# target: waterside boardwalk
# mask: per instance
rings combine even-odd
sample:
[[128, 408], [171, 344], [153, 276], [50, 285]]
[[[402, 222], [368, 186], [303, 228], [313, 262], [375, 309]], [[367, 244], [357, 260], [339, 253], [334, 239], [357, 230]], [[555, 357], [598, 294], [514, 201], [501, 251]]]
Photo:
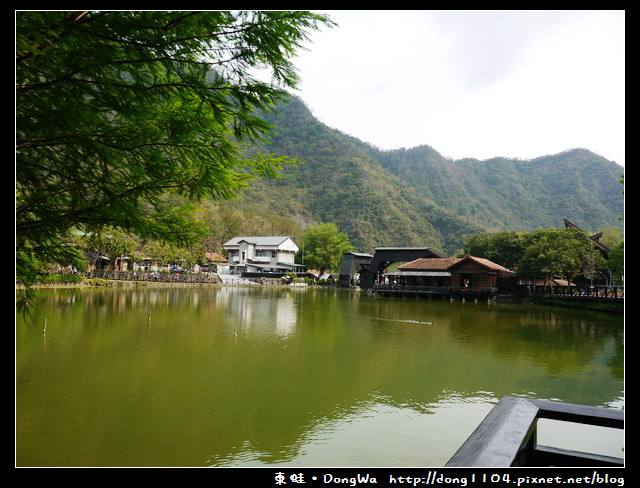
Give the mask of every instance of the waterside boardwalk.
[[624, 313], [624, 286], [597, 285], [573, 285], [571, 286], [535, 287], [526, 287], [523, 293], [529, 302], [545, 305], [555, 305], [574, 308], [589, 309], [618, 313]]
[[466, 287], [444, 286], [414, 286], [399, 284], [386, 284], [375, 284], [369, 291], [372, 295], [387, 297], [405, 297], [443, 299], [447, 299], [459, 301], [486, 301], [495, 300], [502, 296], [516, 297], [523, 300], [550, 299], [557, 299], [565, 302], [586, 305], [590, 303], [606, 302], [618, 306], [624, 306], [624, 286], [606, 286], [602, 285], [592, 286], [561, 286], [545, 287], [521, 285], [511, 289], [506, 293], [497, 287]]
[[498, 287], [474, 287], [470, 288], [464, 287], [411, 286], [387, 284], [376, 285], [369, 291], [374, 295], [388, 297], [405, 297], [420, 298], [445, 299], [461, 301], [485, 301], [497, 299], [498, 291]]
[[624, 286], [595, 285], [591, 286], [587, 285], [572, 285], [570, 286], [528, 286], [527, 291], [530, 296], [562, 297], [565, 298], [570, 297], [582, 299], [624, 299]]

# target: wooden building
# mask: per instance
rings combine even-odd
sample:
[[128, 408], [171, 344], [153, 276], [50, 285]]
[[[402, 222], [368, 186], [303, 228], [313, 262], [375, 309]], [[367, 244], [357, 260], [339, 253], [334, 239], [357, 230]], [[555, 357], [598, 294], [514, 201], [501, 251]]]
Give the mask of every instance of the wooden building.
[[398, 272], [386, 274], [390, 278], [395, 278], [397, 283], [413, 286], [439, 286], [462, 287], [470, 288], [475, 287], [489, 288], [498, 287], [498, 279], [502, 277], [509, 277], [515, 275], [512, 271], [489, 260], [472, 256], [467, 256], [463, 258], [423, 258], [398, 266]]
[[374, 290], [377, 294], [400, 296], [440, 296], [454, 298], [460, 297], [479, 298], [488, 298], [495, 297], [500, 291], [502, 280], [514, 277], [514, 272], [489, 260], [473, 256], [467, 256], [463, 258], [420, 258], [399, 266], [397, 271], [385, 273], [383, 282], [375, 285]]
[[369, 265], [372, 261], [374, 256], [368, 253], [348, 252], [343, 255], [339, 277], [339, 285], [342, 287], [347, 287], [352, 286], [355, 284], [354, 280], [362, 265]]

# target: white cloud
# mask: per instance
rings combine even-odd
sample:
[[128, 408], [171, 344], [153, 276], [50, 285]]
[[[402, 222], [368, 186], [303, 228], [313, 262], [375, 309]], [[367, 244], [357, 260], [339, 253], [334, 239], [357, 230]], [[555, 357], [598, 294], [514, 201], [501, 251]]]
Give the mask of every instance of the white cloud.
[[299, 96], [323, 123], [384, 149], [391, 149], [428, 144], [445, 156], [457, 159], [465, 157], [483, 159], [500, 156], [528, 159], [582, 146], [624, 166], [625, 98], [625, 15], [624, 11], [403, 11], [330, 11], [329, 15], [340, 26], [312, 34], [309, 52], [302, 52], [295, 61], [302, 79]]

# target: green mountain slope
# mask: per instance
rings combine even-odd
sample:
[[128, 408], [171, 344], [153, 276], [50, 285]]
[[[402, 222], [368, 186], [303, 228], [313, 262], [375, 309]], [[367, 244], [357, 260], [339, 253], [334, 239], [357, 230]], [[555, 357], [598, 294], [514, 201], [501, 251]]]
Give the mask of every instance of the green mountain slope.
[[266, 115], [267, 119], [277, 126], [277, 133], [263, 150], [276, 154], [299, 158], [303, 164], [285, 170], [282, 180], [256, 182], [236, 205], [248, 211], [289, 217], [304, 225], [332, 222], [349, 235], [352, 244], [360, 251], [370, 251], [379, 246], [428, 246], [447, 255], [453, 254], [467, 237], [477, 231], [518, 230], [525, 231], [539, 228], [560, 227], [564, 217], [587, 231], [608, 227], [620, 227], [623, 210], [622, 186], [619, 181], [623, 168], [584, 149], [577, 149], [528, 161], [499, 158], [482, 161], [471, 159], [450, 161], [428, 146], [382, 152], [373, 146], [324, 125], [315, 118], [301, 100], [296, 98], [278, 108], [280, 116]]
[[393, 174], [410, 183], [439, 205], [447, 205], [458, 217], [463, 217], [486, 230], [502, 230], [506, 228], [524, 231], [542, 227], [557, 227], [565, 217], [584, 229], [594, 229], [607, 226], [620, 226], [619, 218], [623, 210], [622, 187], [619, 182], [622, 167], [584, 149], [575, 149], [559, 154], [525, 161], [496, 158], [484, 161], [469, 159], [455, 161], [447, 160], [426, 145], [411, 150], [382, 153], [379, 158], [381, 164]]

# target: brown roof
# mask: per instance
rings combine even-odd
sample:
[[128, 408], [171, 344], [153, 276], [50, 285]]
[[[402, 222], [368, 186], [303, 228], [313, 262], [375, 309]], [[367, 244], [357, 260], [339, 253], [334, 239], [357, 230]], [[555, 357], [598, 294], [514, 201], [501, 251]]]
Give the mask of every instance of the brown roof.
[[403, 265], [397, 266], [399, 270], [409, 271], [407, 270], [421, 271], [427, 270], [438, 271], [447, 270], [451, 266], [461, 260], [461, 258], [419, 258]]
[[228, 260], [223, 256], [217, 253], [213, 252], [205, 252], [205, 257], [208, 261], [215, 262], [228, 262]]
[[502, 272], [506, 272], [510, 273], [510, 270], [487, 259], [473, 256], [470, 255], [463, 259], [467, 260], [471, 260], [491, 270]]
[[472, 261], [489, 270], [504, 273], [512, 273], [510, 270], [487, 259], [473, 256], [467, 256], [464, 258], [420, 258], [408, 263], [398, 266], [398, 269], [404, 271], [438, 271], [449, 270], [464, 261]]
[[576, 286], [576, 285], [564, 279], [553, 278], [553, 279], [542, 278], [535, 280], [532, 284], [535, 286]]

